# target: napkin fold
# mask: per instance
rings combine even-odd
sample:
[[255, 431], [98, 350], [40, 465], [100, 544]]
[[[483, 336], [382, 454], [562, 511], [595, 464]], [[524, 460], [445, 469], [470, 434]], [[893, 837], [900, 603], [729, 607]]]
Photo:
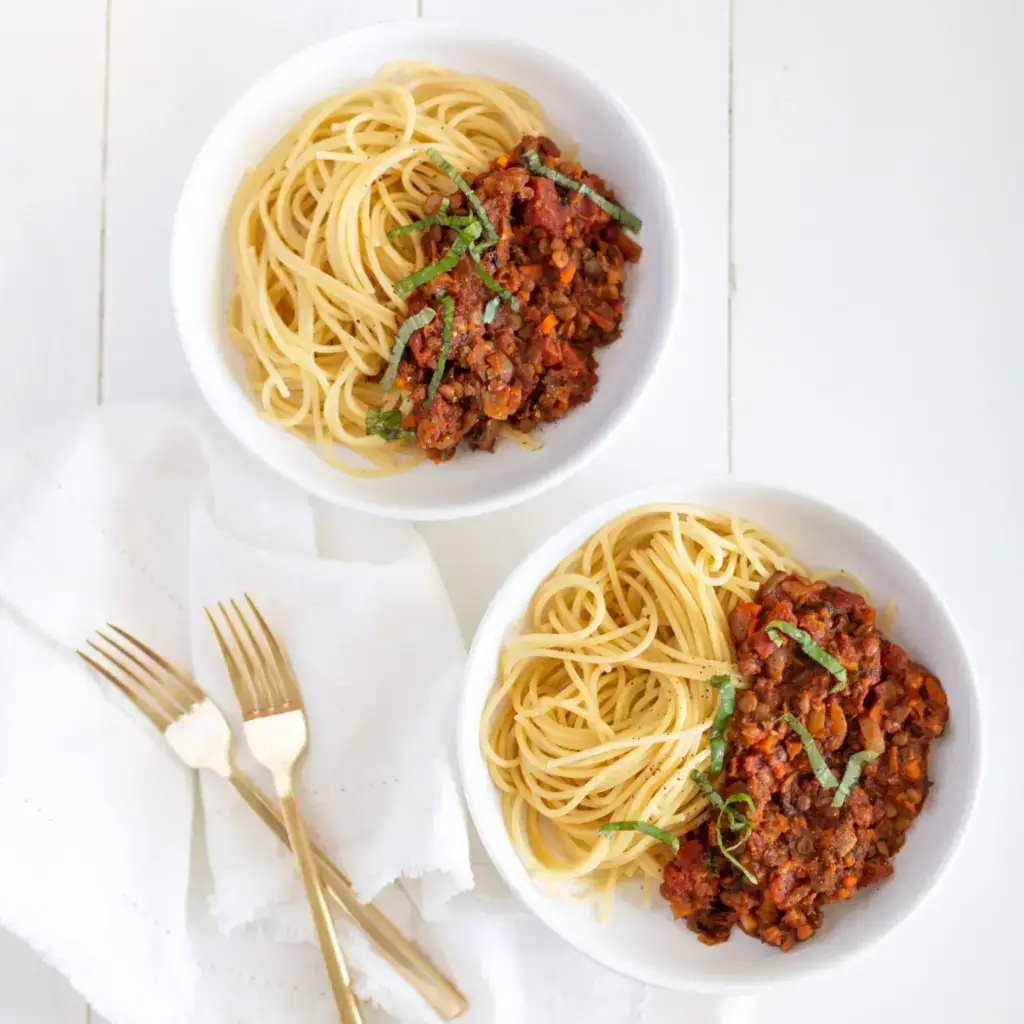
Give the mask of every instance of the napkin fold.
[[[453, 722], [464, 653], [458, 627], [430, 554], [412, 525], [379, 520], [322, 505], [265, 470], [208, 422], [159, 409], [107, 408], [0, 447], [0, 925], [22, 937], [112, 1024], [324, 1024], [336, 1018], [293, 862], [223, 780], [184, 768], [145, 718], [73, 654], [95, 628], [114, 621], [190, 671], [240, 729], [236, 705], [202, 607], [249, 591], [289, 651], [309, 713], [312, 740], [299, 794], [313, 832], [351, 879], [360, 898], [372, 898], [449, 970], [472, 1003], [465, 1024], [560, 1024], [579, 1017], [593, 1024], [718, 1021], [724, 1003], [652, 989], [615, 975], [574, 952], [521, 908], [468, 835], [453, 771]], [[425, 1004], [376, 956], [362, 934], [341, 919], [339, 933], [369, 1020], [437, 1021]], [[238, 761], [270, 792], [269, 779], [238, 741]]]
[[[371, 899], [396, 879], [416, 878], [421, 912], [434, 915], [452, 895], [472, 886], [467, 837], [448, 739], [464, 653], [457, 623], [430, 555], [413, 527], [340, 512], [315, 512], [308, 497], [260, 468], [230, 443], [174, 413], [114, 408], [23, 440], [0, 454], [0, 698], [0, 811], [6, 837], [0, 848], [0, 921], [26, 938], [113, 1022], [332, 1020], [316, 948], [276, 940], [311, 940], [312, 930], [292, 859], [222, 780], [202, 772], [196, 814], [195, 775], [178, 763], [149, 723], [72, 654], [94, 630], [110, 620], [189, 670], [238, 727], [240, 716], [202, 606], [250, 592], [288, 650], [307, 706], [311, 737], [299, 795], [317, 840], [342, 860], [360, 899]], [[381, 993], [405, 988], [357, 935], [346, 933], [346, 948], [365, 988]], [[271, 793], [270, 779], [238, 742], [239, 763]]]

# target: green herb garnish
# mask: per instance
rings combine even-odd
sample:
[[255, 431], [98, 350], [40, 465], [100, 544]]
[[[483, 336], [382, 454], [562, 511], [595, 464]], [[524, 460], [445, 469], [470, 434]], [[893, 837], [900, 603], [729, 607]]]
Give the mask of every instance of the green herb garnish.
[[588, 186], [544, 164], [535, 150], [528, 150], [521, 155], [528, 170], [533, 174], [543, 176], [566, 188], [572, 189], [589, 198], [610, 217], [634, 233], [639, 233], [642, 227], [642, 221], [629, 211], [605, 198]]
[[879, 752], [871, 750], [864, 750], [853, 754], [847, 762], [843, 776], [832, 802], [831, 806], [837, 808], [841, 806], [860, 777], [863, 766], [878, 758]]
[[475, 221], [471, 215], [450, 215], [438, 212], [438, 213], [426, 215], [419, 220], [390, 229], [387, 233], [389, 240], [404, 234], [425, 230], [433, 226], [438, 225], [460, 229], [468, 227]]
[[466, 197], [482, 227], [485, 239], [489, 245], [498, 242], [498, 235], [486, 212], [482, 202], [458, 171], [432, 146], [427, 148], [427, 155], [455, 184]]
[[442, 295], [440, 300], [443, 306], [442, 335], [442, 341], [436, 367], [429, 383], [424, 404], [429, 404], [433, 399], [442, 378], [452, 339], [454, 310], [454, 302], [450, 295]]
[[413, 333], [430, 323], [435, 318], [435, 310], [429, 306], [425, 306], [417, 313], [403, 321], [396, 334], [394, 343], [390, 354], [387, 368], [380, 382], [381, 388], [386, 391], [390, 390], [396, 380], [400, 361], [410, 338]]
[[655, 826], [643, 821], [616, 821], [603, 824], [599, 829], [600, 835], [610, 839], [613, 833], [623, 831], [638, 831], [659, 840], [672, 848], [673, 852], [677, 852], [680, 844], [677, 837]]
[[695, 769], [690, 772], [691, 779], [696, 783], [702, 792], [727, 820], [727, 826], [732, 830], [739, 830], [752, 829], [752, 825], [744, 813], [730, 809], [733, 803], [747, 803], [753, 811], [755, 804], [749, 794], [742, 792], [731, 795], [727, 798], [722, 798], [706, 774]]
[[442, 258], [399, 280], [394, 286], [397, 295], [404, 296], [419, 286], [427, 283], [436, 277], [453, 269], [467, 249], [465, 241], [460, 236], [453, 244]]
[[[691, 778], [719, 811], [715, 826], [716, 841], [723, 856], [738, 869], [752, 884], [757, 884], [757, 877], [734, 856], [732, 851], [740, 848], [746, 843], [753, 830], [753, 824], [743, 812], [733, 809], [731, 805], [735, 803], [746, 803], [753, 811], [755, 807], [753, 799], [746, 792], [736, 793], [723, 799], [709, 779], [703, 772], [695, 769], [689, 774]], [[739, 839], [728, 846], [722, 834], [722, 825], [724, 817], [727, 830], [739, 833]]]
[[480, 235], [482, 228], [476, 220], [459, 230], [459, 235], [449, 249], [441, 259], [399, 280], [394, 286], [397, 295], [404, 296], [416, 288], [453, 269], [474, 240]]
[[753, 828], [753, 826], [748, 817], [741, 811], [732, 810], [731, 805], [735, 803], [743, 803], [749, 806], [751, 811], [756, 810], [756, 806], [751, 796], [745, 792], [739, 792], [731, 795], [723, 800], [722, 809], [729, 821], [729, 829], [739, 831], [746, 831], [748, 837]]
[[720, 810], [724, 807], [724, 801], [708, 777], [701, 771], [695, 769], [691, 770], [690, 777], [712, 804]]
[[416, 432], [402, 429], [400, 425], [404, 417], [402, 411], [397, 408], [389, 410], [371, 408], [367, 410], [366, 423], [366, 434], [378, 436], [388, 441], [403, 440], [414, 438]]
[[481, 321], [485, 324], [490, 324], [494, 319], [500, 305], [500, 296], [496, 295], [485, 305]]
[[470, 254], [474, 262], [476, 273], [489, 289], [497, 293], [498, 298], [507, 303], [514, 312], [518, 312], [521, 304], [509, 290], [500, 285], [479, 260], [479, 253], [471, 249]]
[[823, 789], [835, 789], [839, 784], [820, 752], [813, 738], [801, 722], [796, 719], [792, 714], [786, 713], [781, 717], [798, 735], [803, 745], [815, 777]]
[[804, 654], [823, 667], [839, 681], [830, 691], [834, 693], [845, 689], [847, 682], [847, 673], [845, 667], [834, 657], [817, 644], [807, 632], [787, 622], [780, 620], [773, 620], [766, 626], [767, 634], [777, 647], [781, 645], [780, 632], [794, 640], [800, 647]]
[[732, 851], [744, 845], [749, 836], [750, 832], [746, 832], [738, 842], [730, 846], [725, 845], [722, 834], [721, 827], [721, 815], [716, 822], [715, 827], [716, 841], [723, 856], [738, 869], [752, 883], [756, 885], [758, 880], [755, 874], [739, 861]]
[[711, 755], [709, 768], [710, 774], [717, 775], [722, 771], [724, 765], [725, 749], [724, 733], [733, 714], [735, 701], [735, 684], [730, 676], [716, 674], [707, 681], [719, 691], [719, 706], [710, 731], [709, 747]]

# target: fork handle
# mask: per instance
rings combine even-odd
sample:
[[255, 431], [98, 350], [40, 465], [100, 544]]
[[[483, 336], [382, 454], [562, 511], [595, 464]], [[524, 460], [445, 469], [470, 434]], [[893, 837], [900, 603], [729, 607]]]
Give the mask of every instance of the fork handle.
[[325, 898], [309, 838], [293, 792], [279, 792], [283, 819], [310, 907], [318, 941], [327, 971], [333, 996], [342, 1024], [363, 1024], [362, 1014], [351, 986], [351, 981]]
[[[436, 967], [416, 944], [407, 939], [388, 917], [371, 903], [365, 904], [357, 899], [348, 879], [321, 849], [310, 843], [327, 894], [353, 921], [373, 943], [391, 966], [438, 1014], [443, 1020], [450, 1021], [464, 1013], [469, 1008], [465, 998], [446, 976]], [[243, 775], [233, 774], [230, 781], [242, 798], [284, 844], [289, 845], [288, 835], [283, 822], [276, 809], [259, 788]]]

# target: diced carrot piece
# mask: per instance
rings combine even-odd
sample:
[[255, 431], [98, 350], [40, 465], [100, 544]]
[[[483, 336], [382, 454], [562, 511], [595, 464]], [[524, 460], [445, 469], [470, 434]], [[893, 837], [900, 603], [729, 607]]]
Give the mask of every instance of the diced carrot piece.
[[568, 284], [572, 281], [576, 271], [576, 265], [569, 263], [560, 273], [559, 277], [562, 284]]
[[539, 349], [542, 365], [548, 367], [558, 365], [562, 359], [562, 345], [555, 339], [549, 336], [544, 336], [540, 343]]
[[500, 168], [505, 168], [508, 164], [508, 159], [507, 155], [502, 154], [495, 160], [495, 164]]
[[630, 263], [635, 263], [639, 261], [642, 253], [641, 247], [626, 235], [620, 234], [616, 241], [623, 258]]
[[752, 635], [757, 629], [757, 620], [762, 609], [761, 605], [754, 603], [741, 603], [735, 610], [736, 613], [740, 613], [747, 618], [746, 633], [744, 634], [748, 637]]
[[607, 331], [611, 330], [613, 327], [613, 323], [605, 318], [596, 313], [592, 310], [587, 310], [588, 314], [593, 322], [601, 329]]
[[557, 320], [554, 314], [549, 314], [540, 322], [540, 331], [544, 334], [549, 334], [553, 333]]
[[924, 688], [929, 699], [935, 703], [944, 705], [948, 702], [944, 692], [935, 678], [931, 676], [926, 676], [924, 683]]
[[523, 265], [518, 267], [519, 272], [522, 276], [530, 278], [536, 282], [540, 280], [543, 275], [544, 265], [539, 263]]

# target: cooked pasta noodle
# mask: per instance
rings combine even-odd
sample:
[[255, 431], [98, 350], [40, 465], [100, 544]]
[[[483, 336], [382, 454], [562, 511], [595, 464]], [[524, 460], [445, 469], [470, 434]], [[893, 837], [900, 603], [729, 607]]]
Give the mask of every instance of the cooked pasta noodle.
[[[512, 86], [419, 63], [404, 62], [386, 66], [367, 85], [312, 107], [242, 181], [232, 206], [229, 230], [235, 277], [228, 315], [230, 336], [243, 354], [248, 382], [263, 417], [323, 447], [325, 457], [347, 473], [380, 477], [411, 467], [423, 457], [414, 446], [366, 435], [368, 408], [393, 409], [401, 403], [401, 392], [384, 393], [374, 381], [385, 365], [406, 303], [394, 293], [394, 282], [426, 264], [418, 233], [386, 237], [389, 229], [419, 218], [429, 194], [454, 191], [455, 184], [426, 155], [431, 145], [462, 173], [476, 173], [516, 145], [522, 135], [545, 132], [544, 114], [532, 97]], [[337, 444], [362, 457], [354, 461], [338, 457]]]
[[706, 680], [717, 674], [736, 674], [737, 668], [727, 617], [736, 604], [751, 600], [762, 582], [776, 570], [807, 574], [781, 543], [755, 525], [724, 514], [684, 505], [661, 505], [634, 510], [605, 525], [560, 564], [533, 595], [521, 633], [509, 642], [500, 656], [498, 678], [481, 723], [481, 744], [493, 780], [500, 791], [506, 827], [522, 860], [541, 879], [582, 882], [598, 899], [607, 899], [619, 881], [640, 874], [648, 887], [659, 877], [670, 848], [645, 834], [629, 831], [604, 839], [597, 830], [608, 821], [643, 821], [678, 836], [699, 824], [708, 802], [689, 777], [693, 768], [707, 768], [709, 731], [717, 708], [717, 692]]

